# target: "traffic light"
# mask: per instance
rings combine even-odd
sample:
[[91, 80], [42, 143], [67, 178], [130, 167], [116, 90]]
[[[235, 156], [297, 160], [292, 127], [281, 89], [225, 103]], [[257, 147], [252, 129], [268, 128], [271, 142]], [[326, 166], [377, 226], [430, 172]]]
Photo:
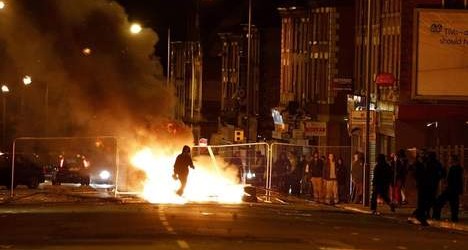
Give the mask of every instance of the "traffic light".
[[244, 141], [244, 131], [242, 130], [235, 130], [234, 133], [234, 141], [236, 142], [240, 142]]

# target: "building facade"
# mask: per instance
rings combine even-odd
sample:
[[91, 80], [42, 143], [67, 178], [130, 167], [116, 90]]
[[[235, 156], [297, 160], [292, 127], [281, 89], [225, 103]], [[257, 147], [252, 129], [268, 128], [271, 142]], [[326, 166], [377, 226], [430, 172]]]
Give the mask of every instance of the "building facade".
[[301, 7], [293, 6], [278, 9], [282, 17], [281, 50], [280, 102], [277, 108], [283, 117], [283, 123], [275, 121], [274, 139], [305, 145], [349, 145], [346, 127], [346, 94], [352, 89], [352, 85], [354, 46], [352, 41], [354, 30], [343, 28], [354, 20], [354, 8], [352, 3], [342, 5], [325, 3], [321, 4], [313, 1], [310, 5]]
[[[260, 75], [260, 40], [258, 30], [255, 26], [251, 25], [250, 53], [249, 49], [248, 25], [243, 25], [237, 32], [227, 33], [220, 33], [221, 47], [220, 55], [221, 59], [221, 114], [219, 128], [219, 132], [215, 135], [214, 142], [222, 142], [226, 143], [239, 142], [256, 142], [257, 129], [259, 109]], [[235, 139], [235, 133], [243, 135]], [[248, 65], [250, 62], [250, 69]]]
[[[466, 55], [468, 51], [468, 20], [467, 1], [463, 0], [446, 1], [442, 0], [356, 0], [356, 28], [355, 41], [356, 45], [354, 69], [354, 94], [348, 96], [348, 117], [352, 146], [355, 150], [365, 152], [371, 174], [375, 156], [380, 153], [388, 155], [404, 148], [412, 153], [414, 149], [435, 149], [445, 166], [449, 153], [465, 155], [462, 161], [466, 161], [466, 154], [463, 150], [468, 143], [468, 89]], [[442, 154], [440, 147], [450, 147], [453, 151]]]
[[200, 138], [200, 132], [199, 123], [201, 119], [202, 97], [202, 54], [199, 42], [189, 42], [171, 42], [170, 47], [170, 61], [169, 82], [174, 86], [175, 92], [177, 98], [174, 113], [174, 118], [190, 125], [192, 128], [195, 140]]

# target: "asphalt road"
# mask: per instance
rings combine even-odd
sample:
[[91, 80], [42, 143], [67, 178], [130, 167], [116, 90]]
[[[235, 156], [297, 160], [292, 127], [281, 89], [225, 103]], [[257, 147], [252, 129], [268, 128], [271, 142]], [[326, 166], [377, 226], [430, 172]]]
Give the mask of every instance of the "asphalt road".
[[124, 204], [92, 201], [61, 204], [4, 204], [0, 205], [0, 249], [126, 249], [270, 249], [319, 249], [323, 250], [348, 249], [466, 249], [468, 238], [467, 234], [434, 228], [426, 228], [373, 215], [357, 214], [319, 205], [273, 205], [264, 203], [231, 205], [208, 204], [158, 205], [139, 203]]

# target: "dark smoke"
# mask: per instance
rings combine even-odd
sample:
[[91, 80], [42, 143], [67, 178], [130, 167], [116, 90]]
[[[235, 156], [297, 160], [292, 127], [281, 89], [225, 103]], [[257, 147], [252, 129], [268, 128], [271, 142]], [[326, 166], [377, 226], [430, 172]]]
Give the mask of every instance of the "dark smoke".
[[[124, 9], [113, 1], [99, 0], [8, 0], [6, 8], [0, 11], [0, 82], [9, 84], [11, 91], [8, 97], [9, 130], [13, 136], [43, 136], [46, 130], [49, 136], [125, 135], [139, 129], [153, 129], [154, 124], [168, 119], [173, 109], [173, 91], [166, 87], [161, 64], [154, 54], [154, 47], [158, 40], [157, 33], [145, 27], [140, 34], [134, 35], [129, 32], [130, 23]], [[31, 75], [33, 83], [25, 89], [20, 79], [26, 74]], [[46, 112], [45, 101], [46, 86], [48, 90], [48, 112]], [[88, 55], [82, 51], [87, 47], [92, 52]], [[44, 129], [47, 120], [48, 129]]]

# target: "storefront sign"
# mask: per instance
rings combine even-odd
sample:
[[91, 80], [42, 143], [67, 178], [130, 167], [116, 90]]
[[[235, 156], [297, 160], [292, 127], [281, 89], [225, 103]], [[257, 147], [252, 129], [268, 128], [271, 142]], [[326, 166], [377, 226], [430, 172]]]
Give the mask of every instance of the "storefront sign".
[[[366, 113], [368, 113], [364, 110], [353, 110], [351, 113], [350, 117], [351, 123], [353, 126], [357, 126], [366, 124], [367, 119], [366, 117]], [[371, 110], [369, 113], [370, 117], [368, 118], [370, 119], [369, 123], [371, 124], [375, 124], [375, 111]]]
[[375, 81], [378, 86], [387, 87], [392, 86], [395, 84], [396, 80], [394, 75], [390, 73], [382, 73], [378, 74]]
[[334, 78], [333, 81], [333, 90], [336, 91], [342, 91], [349, 92], [353, 90], [353, 82], [351, 78]]
[[305, 121], [304, 124], [304, 132], [305, 136], [326, 136], [327, 126], [326, 122], [319, 122]]

